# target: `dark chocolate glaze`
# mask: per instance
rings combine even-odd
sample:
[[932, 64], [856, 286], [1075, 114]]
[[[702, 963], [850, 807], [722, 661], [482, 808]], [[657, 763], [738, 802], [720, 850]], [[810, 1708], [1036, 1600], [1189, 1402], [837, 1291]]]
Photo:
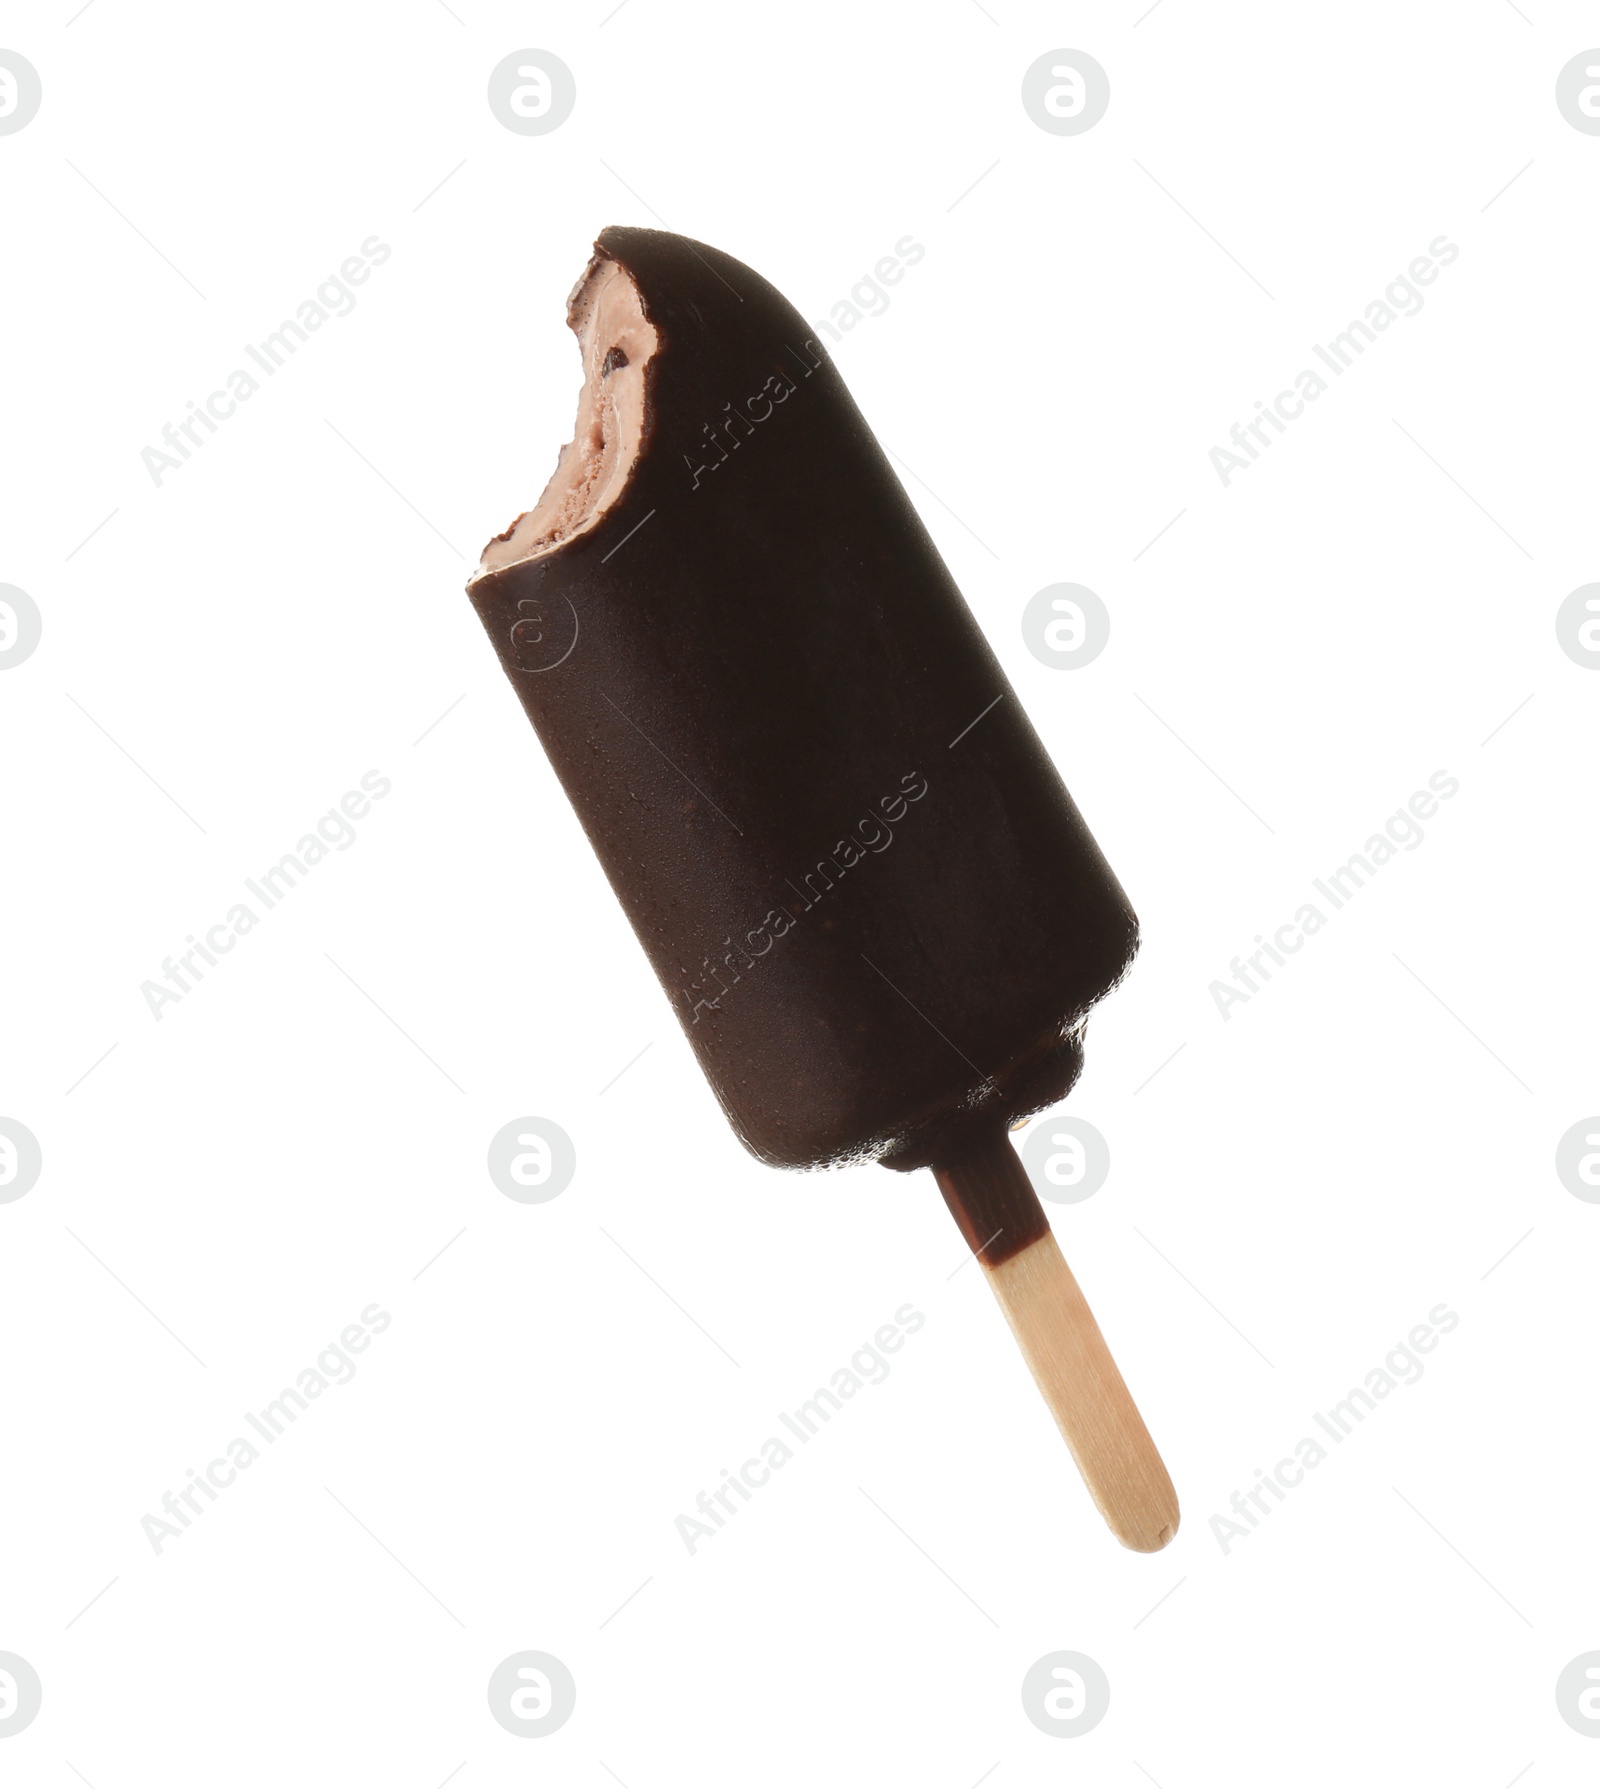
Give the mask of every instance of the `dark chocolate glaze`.
[[999, 1120], [992, 1120], [945, 1139], [932, 1168], [943, 1197], [970, 1248], [986, 1266], [996, 1267], [1048, 1232], [1049, 1226], [1039, 1199]]
[[614, 227], [596, 245], [631, 274], [660, 342], [646, 369], [644, 442], [626, 488], [596, 524], [541, 558], [476, 578], [469, 594], [735, 1132], [765, 1162], [802, 1168], [873, 1157], [905, 1170], [960, 1149], [968, 1126], [987, 1128], [1058, 1101], [1081, 1070], [1081, 1030], [1090, 1007], [1122, 977], [1137, 947], [1137, 921], [876, 440], [803, 318], [773, 287], [729, 255], [665, 232]]

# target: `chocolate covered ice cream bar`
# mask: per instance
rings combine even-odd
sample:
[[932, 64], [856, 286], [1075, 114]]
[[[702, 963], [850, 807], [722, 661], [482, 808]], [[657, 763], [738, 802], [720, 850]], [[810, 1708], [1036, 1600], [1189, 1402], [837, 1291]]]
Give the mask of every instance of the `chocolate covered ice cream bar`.
[[663, 231], [607, 229], [568, 305], [585, 366], [576, 430], [540, 500], [488, 546], [468, 592], [735, 1133], [765, 1163], [799, 1169], [875, 1161], [899, 1171], [929, 1167], [998, 1297], [1101, 1511], [1127, 1546], [1152, 1551], [1170, 1541], [1179, 1520], [1173, 1488], [1006, 1136], [1009, 1126], [1063, 1098], [1080, 1073], [1086, 1015], [1126, 971], [1137, 946], [1137, 920], [865, 420], [800, 314], [760, 276], [722, 252]]

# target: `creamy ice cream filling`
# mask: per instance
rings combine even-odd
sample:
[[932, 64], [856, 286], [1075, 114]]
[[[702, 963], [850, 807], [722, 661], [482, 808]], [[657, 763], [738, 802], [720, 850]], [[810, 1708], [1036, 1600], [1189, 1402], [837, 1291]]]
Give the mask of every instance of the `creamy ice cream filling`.
[[544, 556], [596, 526], [623, 491], [643, 441], [646, 368], [658, 345], [658, 333], [645, 314], [642, 299], [632, 278], [618, 262], [597, 254], [568, 299], [568, 323], [579, 338], [584, 374], [573, 439], [561, 450], [556, 470], [535, 505], [486, 546], [475, 578]]

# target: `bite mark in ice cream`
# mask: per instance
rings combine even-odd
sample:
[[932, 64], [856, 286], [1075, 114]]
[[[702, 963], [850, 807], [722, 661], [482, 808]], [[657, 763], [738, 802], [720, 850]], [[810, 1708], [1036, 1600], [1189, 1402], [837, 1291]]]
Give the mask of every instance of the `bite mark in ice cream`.
[[535, 505], [488, 545], [474, 579], [540, 557], [597, 525], [624, 489], [642, 445], [646, 423], [646, 376], [658, 343], [657, 332], [647, 317], [638, 288], [624, 267], [598, 252], [568, 299], [568, 323], [579, 338], [584, 374], [573, 438], [560, 452], [557, 468]]

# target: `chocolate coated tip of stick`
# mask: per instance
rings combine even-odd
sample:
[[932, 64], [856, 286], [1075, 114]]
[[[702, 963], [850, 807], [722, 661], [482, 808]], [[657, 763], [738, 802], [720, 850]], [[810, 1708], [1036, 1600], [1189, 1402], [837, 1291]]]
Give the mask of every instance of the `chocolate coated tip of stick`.
[[951, 1142], [930, 1166], [946, 1203], [969, 1246], [987, 1268], [999, 1266], [1048, 1232], [1049, 1226], [1043, 1208], [1009, 1139], [1003, 1122], [997, 1120]]

